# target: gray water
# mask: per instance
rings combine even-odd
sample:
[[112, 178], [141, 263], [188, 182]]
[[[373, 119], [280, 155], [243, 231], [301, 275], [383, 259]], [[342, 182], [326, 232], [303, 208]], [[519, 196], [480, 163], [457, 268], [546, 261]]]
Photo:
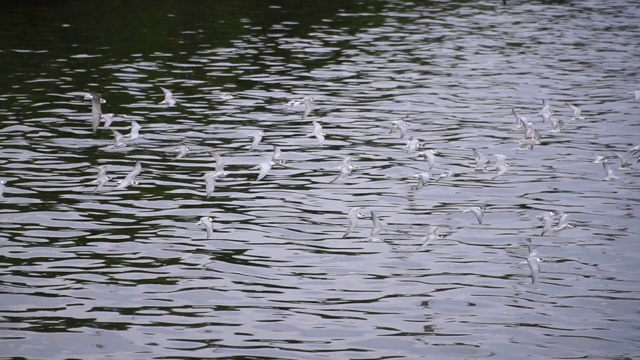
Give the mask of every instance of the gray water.
[[[43, 2], [10, 6], [1, 13], [0, 180], [7, 180], [0, 204], [0, 357], [39, 359], [169, 359], [226, 357], [263, 359], [500, 358], [622, 359], [640, 356], [639, 194], [640, 172], [611, 166], [620, 180], [606, 181], [602, 164], [592, 164], [593, 154], [610, 156], [640, 144], [639, 105], [628, 92], [640, 89], [640, 4], [631, 0], [535, 1], [416, 1], [266, 2], [249, 0], [208, 2]], [[407, 117], [410, 135], [439, 152], [432, 176], [450, 169], [456, 175], [414, 191], [414, 173], [428, 171], [428, 163], [406, 152], [398, 131], [390, 134], [391, 122]], [[141, 124], [143, 138], [125, 147], [114, 148], [111, 132], [102, 128], [93, 136], [87, 91], [99, 91], [106, 100], [102, 112], [117, 114], [112, 127], [126, 135], [133, 119]], [[368, 242], [372, 221], [363, 218], [350, 236], [343, 239], [349, 209], [356, 206], [375, 212], [383, 223], [382, 242]], [[508, 156], [509, 171], [493, 181], [496, 171], [474, 171], [473, 149]], [[541, 142], [531, 150], [518, 149], [524, 131], [514, 129], [513, 106], [541, 132]], [[225, 156], [229, 176], [218, 180], [213, 195], [206, 200], [203, 174], [215, 169], [209, 150]], [[544, 211], [567, 212], [573, 228], [541, 236], [542, 224], [535, 218]], [[271, 154], [272, 144], [281, 148], [287, 166], [277, 166], [258, 183], [256, 166]], [[549, 101], [555, 117], [565, 121], [564, 132], [553, 133], [538, 115], [542, 98]], [[532, 285], [526, 258], [530, 244], [542, 259], [540, 281]], [[123, 191], [114, 189], [138, 160], [143, 164], [138, 183]], [[331, 183], [344, 157], [352, 156], [356, 170], [344, 181]], [[92, 193], [98, 166], [108, 165], [111, 178], [103, 192]], [[286, 104], [305, 96], [314, 97], [312, 115], [302, 120], [303, 106]], [[430, 225], [440, 226], [440, 237], [416, 253]], [[216, 228], [211, 239], [197, 222], [201, 216], [212, 216]], [[471, 206], [486, 206], [483, 225], [463, 210]], [[322, 125], [327, 139], [321, 147], [313, 136], [312, 118]], [[178, 106], [159, 105], [163, 97], [160, 86], [173, 90]], [[582, 107], [584, 120], [572, 121], [567, 101]], [[263, 129], [263, 143], [249, 152], [250, 134]], [[185, 143], [192, 151], [185, 158], [174, 160], [176, 147]]]

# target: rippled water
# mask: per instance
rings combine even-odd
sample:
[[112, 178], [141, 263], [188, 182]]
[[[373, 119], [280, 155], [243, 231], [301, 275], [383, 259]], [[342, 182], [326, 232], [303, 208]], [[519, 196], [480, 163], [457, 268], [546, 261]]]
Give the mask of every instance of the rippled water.
[[[640, 7], [635, 1], [541, 1], [417, 2], [369, 1], [302, 5], [295, 2], [136, 2], [138, 7], [79, 2], [10, 9], [3, 16], [0, 151], [0, 180], [8, 181], [0, 201], [0, 353], [1, 357], [104, 359], [247, 357], [304, 359], [391, 358], [630, 358], [640, 356], [639, 172], [611, 166], [620, 180], [606, 182], [602, 165], [592, 163], [593, 155], [621, 154], [640, 142], [639, 105], [628, 92], [639, 89]], [[428, 163], [406, 152], [398, 131], [390, 134], [391, 122], [407, 117], [410, 135], [439, 152], [432, 176], [450, 169], [456, 175], [414, 191], [415, 173], [429, 170]], [[132, 119], [142, 124], [143, 140], [117, 149], [109, 130], [90, 131], [90, 104], [81, 94], [98, 90], [107, 101], [102, 111], [116, 113], [115, 129], [127, 134]], [[363, 218], [350, 236], [342, 240], [350, 207], [376, 212], [383, 224], [382, 242], [368, 242], [372, 221]], [[516, 107], [542, 133], [541, 144], [521, 151], [511, 107]], [[508, 172], [493, 181], [496, 171], [475, 172], [472, 149], [508, 156]], [[542, 223], [535, 218], [544, 211], [567, 212], [573, 228], [541, 237]], [[229, 175], [219, 180], [212, 196], [206, 200], [203, 174], [214, 169], [211, 149], [225, 156]], [[256, 166], [271, 154], [271, 144], [281, 148], [287, 166], [275, 166], [265, 179], [256, 183]], [[549, 100], [554, 116], [565, 121], [565, 131], [556, 134], [537, 116], [542, 98]], [[542, 257], [540, 282], [532, 284], [526, 259], [529, 243]], [[114, 190], [137, 160], [143, 164], [138, 186]], [[342, 182], [331, 183], [344, 157], [353, 156], [354, 173]], [[92, 193], [98, 166], [109, 164], [106, 192]], [[417, 253], [429, 225], [439, 226], [441, 237]], [[310, 118], [302, 120], [303, 106], [286, 104], [306, 96], [315, 98]], [[197, 223], [201, 216], [211, 216], [216, 226], [211, 240]], [[322, 125], [327, 139], [321, 147], [312, 136], [312, 118]], [[178, 106], [163, 106], [160, 86], [173, 90]], [[483, 225], [463, 210], [471, 206], [486, 206]], [[260, 129], [266, 133], [261, 146], [249, 152], [250, 135]], [[582, 107], [584, 120], [572, 121], [567, 101]], [[193, 150], [184, 158], [175, 160], [175, 148], [184, 143]]]

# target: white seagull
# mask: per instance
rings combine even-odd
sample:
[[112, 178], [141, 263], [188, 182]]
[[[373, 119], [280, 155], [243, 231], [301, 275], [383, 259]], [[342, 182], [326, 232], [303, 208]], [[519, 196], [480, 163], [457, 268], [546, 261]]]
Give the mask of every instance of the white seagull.
[[213, 234], [213, 220], [211, 217], [205, 216], [206, 217], [201, 217], [199, 221], [196, 224], [196, 226], [203, 225], [205, 226], [207, 235], [206, 239], [210, 239]]
[[479, 224], [483, 224], [483, 215], [484, 209], [480, 207], [471, 207], [464, 210], [463, 209], [463, 213], [467, 213], [470, 212], [474, 214]]
[[364, 218], [365, 216], [361, 213], [360, 212], [361, 208], [359, 207], [355, 207], [350, 210], [348, 215], [349, 223], [348, 229], [346, 231], [342, 237], [342, 238], [346, 238], [355, 228], [357, 225], [358, 220]]
[[175, 101], [173, 93], [169, 90], [163, 87], [161, 87], [161, 89], [164, 95], [164, 99], [158, 104], [165, 104], [169, 106], [174, 106], [176, 103], [176, 99]]

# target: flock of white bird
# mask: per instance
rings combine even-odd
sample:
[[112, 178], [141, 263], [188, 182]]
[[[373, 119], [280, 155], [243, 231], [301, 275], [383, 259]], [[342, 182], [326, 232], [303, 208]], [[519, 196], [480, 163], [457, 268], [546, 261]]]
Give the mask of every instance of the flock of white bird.
[[[612, 156], [604, 156], [594, 155], [594, 163], [601, 163], [605, 171], [605, 181], [619, 180], [610, 166], [611, 161], [616, 158], [620, 161], [619, 169], [626, 170], [640, 160], [640, 145], [632, 147], [625, 155], [617, 153]], [[477, 149], [472, 149], [475, 160], [475, 170], [484, 172], [498, 170], [491, 180], [495, 180], [506, 173], [510, 165], [507, 161], [507, 156], [495, 153], [493, 165], [489, 166], [489, 158]], [[532, 150], [534, 146], [540, 143], [541, 134], [528, 119], [519, 114], [516, 108], [511, 108], [515, 121], [515, 129], [524, 129], [524, 135], [520, 143], [520, 149]], [[543, 222], [541, 235], [555, 233], [573, 227], [568, 221], [568, 214], [561, 212], [544, 212], [536, 218]], [[112, 121], [114, 114], [102, 114], [101, 105], [104, 101], [97, 93], [91, 93], [85, 97], [92, 100], [92, 125], [95, 134], [101, 120], [104, 120], [104, 127], [108, 128]], [[216, 179], [229, 175], [224, 169], [225, 161], [218, 153], [210, 152], [216, 163], [215, 170], [204, 175], [206, 198], [213, 193]], [[434, 167], [438, 153], [434, 148], [416, 152], [424, 146], [413, 135], [404, 147], [408, 153], [423, 157], [429, 163], [429, 171]], [[547, 100], [542, 99], [542, 109], [535, 115], [542, 118], [542, 122], [551, 124], [551, 132], [562, 132], [565, 124], [563, 120], [555, 117]], [[263, 180], [275, 164], [284, 165], [281, 150], [273, 144], [273, 154], [265, 161], [255, 167], [260, 170], [256, 181]], [[130, 133], [122, 136], [117, 130], [112, 130], [115, 140], [114, 147], [126, 146], [128, 142], [132, 142], [141, 137], [139, 133], [141, 127], [136, 121], [132, 121]], [[540, 271], [540, 259], [536, 250], [529, 246], [526, 259], [531, 271], [532, 284], [538, 282]], [[380, 235], [384, 227], [374, 211], [369, 211], [372, 225], [368, 241], [375, 242], [383, 241]], [[356, 228], [359, 219], [366, 218], [359, 206], [350, 210], [348, 214], [349, 225], [343, 236], [344, 239]], [[340, 173], [329, 183], [341, 181], [350, 176], [355, 167], [351, 164], [352, 158], [346, 156], [339, 168]], [[430, 243], [439, 238], [437, 226], [429, 226], [420, 246], [416, 251], [425, 250]], [[132, 170], [116, 188], [123, 189], [135, 183], [135, 176], [141, 172], [141, 165], [138, 161]], [[306, 97], [299, 101], [290, 101], [287, 106], [305, 105], [302, 119], [307, 119], [312, 111], [312, 98]], [[419, 190], [433, 180], [431, 172], [422, 172], [414, 175], [418, 182], [411, 190]], [[401, 138], [405, 138], [408, 132], [409, 125], [405, 119], [392, 121], [390, 134], [399, 129]], [[309, 135], [315, 137], [319, 145], [323, 145], [326, 136], [320, 123], [312, 118], [313, 133]], [[204, 225], [208, 239], [213, 235], [213, 219], [207, 215], [200, 218], [196, 225]], [[465, 209], [462, 213], [472, 213], [479, 224], [483, 224], [484, 208], [476, 206]], [[101, 167], [96, 181], [98, 185], [94, 191], [99, 191], [110, 178], [106, 174], [106, 167]], [[258, 130], [251, 135], [252, 142], [248, 149], [252, 150], [260, 144], [264, 135], [264, 131]], [[573, 104], [566, 103], [573, 113], [570, 122], [584, 120], [581, 109]], [[173, 92], [161, 87], [165, 97], [161, 103], [173, 107], [176, 103]], [[448, 169], [433, 179], [434, 183], [453, 176], [453, 171]], [[175, 150], [178, 154], [175, 159], [183, 158], [190, 150], [187, 146], [181, 145]], [[633, 91], [634, 102], [640, 102], [640, 91]], [[225, 94], [222, 99], [233, 98]], [[556, 216], [557, 224], [553, 225]]]
[[[614, 154], [610, 156], [602, 156], [594, 154], [594, 163], [602, 164], [606, 175], [604, 180], [614, 181], [619, 179], [610, 165], [615, 158], [621, 163], [619, 169], [627, 170], [640, 160], [640, 144], [629, 149], [626, 154]], [[497, 171], [491, 180], [495, 180], [506, 173], [510, 165], [505, 155], [496, 154], [492, 167], [488, 157], [476, 149], [472, 149], [475, 160], [474, 170], [483, 172]], [[102, 113], [101, 105], [106, 102], [98, 93], [87, 93], [84, 98], [92, 101], [91, 121], [93, 133], [97, 134], [101, 121], [104, 129], [110, 129], [115, 115], [111, 113]], [[512, 112], [515, 119], [515, 129], [524, 129], [524, 135], [520, 143], [520, 149], [530, 150], [539, 143], [541, 135], [532, 122], [518, 113], [517, 109], [513, 108]], [[542, 223], [542, 235], [554, 233], [573, 227], [569, 222], [567, 214], [562, 212], [544, 212], [537, 217]], [[204, 174], [206, 199], [214, 192], [216, 180], [227, 175], [224, 158], [214, 152], [209, 152], [215, 161], [215, 169]], [[434, 148], [418, 152], [423, 146], [416, 137], [411, 136], [404, 148], [409, 153], [423, 158], [429, 163], [429, 171], [434, 167], [438, 153]], [[111, 128], [114, 138], [113, 148], [123, 147], [133, 143], [144, 136], [140, 134], [141, 126], [132, 119], [129, 133], [125, 135]], [[273, 144], [273, 154], [254, 168], [259, 170], [256, 181], [264, 179], [274, 165], [285, 165], [281, 150]], [[551, 132], [561, 132], [565, 124], [563, 120], [555, 117], [548, 101], [542, 99], [542, 109], [536, 115], [551, 126]], [[452, 170], [446, 169], [434, 178], [430, 172], [423, 172], [414, 175], [418, 182], [411, 190], [419, 190], [431, 182], [436, 183], [454, 175]], [[538, 252], [529, 246], [529, 253], [526, 259], [531, 271], [532, 282], [537, 283], [540, 271]], [[142, 170], [142, 165], [138, 160], [133, 168], [115, 188], [121, 190], [137, 184], [136, 177]], [[348, 214], [349, 226], [342, 237], [346, 239], [356, 227], [359, 219], [366, 218], [360, 207], [353, 207]], [[349, 177], [355, 168], [350, 157], [345, 157], [339, 168], [339, 173], [330, 183], [342, 181]], [[368, 241], [382, 241], [380, 234], [383, 229], [382, 223], [374, 212], [369, 211], [373, 226]], [[108, 165], [98, 167], [98, 175], [94, 181], [97, 185], [93, 192], [100, 192], [111, 179], [107, 174]], [[420, 246], [416, 251], [425, 250], [430, 243], [439, 238], [437, 226], [429, 226]], [[404, 119], [392, 121], [390, 134], [399, 129], [401, 139], [405, 138], [410, 125]], [[306, 97], [299, 101], [290, 101], [287, 106], [305, 105], [302, 119], [307, 119], [312, 111], [312, 98]], [[316, 138], [319, 145], [323, 145], [326, 136], [320, 123], [313, 118], [313, 133], [309, 135]], [[213, 219], [207, 215], [200, 218], [196, 225], [202, 225], [206, 228], [207, 238], [211, 238], [214, 230]], [[472, 213], [479, 224], [483, 224], [485, 208], [475, 206], [463, 210], [464, 213]], [[171, 91], [161, 87], [165, 98], [159, 103], [174, 107], [177, 102]], [[248, 149], [254, 149], [260, 144], [264, 135], [264, 131], [256, 131], [251, 135], [252, 141]], [[569, 121], [579, 121], [585, 119], [580, 108], [571, 104], [567, 103], [573, 114]], [[175, 150], [177, 159], [185, 157], [191, 150], [187, 145], [180, 145]], [[634, 97], [634, 102], [640, 102], [640, 91], [630, 92]], [[0, 198], [3, 194], [6, 182], [0, 179]], [[221, 99], [226, 100], [234, 97], [224, 94]], [[553, 225], [557, 216], [557, 224]]]

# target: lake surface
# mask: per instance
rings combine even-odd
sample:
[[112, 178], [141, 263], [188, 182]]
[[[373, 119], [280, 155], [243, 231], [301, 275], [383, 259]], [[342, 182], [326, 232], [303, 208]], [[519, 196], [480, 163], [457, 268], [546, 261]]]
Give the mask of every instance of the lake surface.
[[[640, 171], [621, 168], [614, 154], [625, 154], [640, 141], [640, 106], [629, 92], [640, 89], [640, 3], [631, 0], [529, 1], [392, 1], [372, 0], [329, 2], [264, 1], [84, 1], [15, 3], [0, 14], [0, 180], [7, 180], [0, 202], [0, 357], [38, 359], [192, 359], [211, 358], [292, 359], [451, 359], [490, 358], [623, 359], [640, 357]], [[111, 128], [128, 135], [132, 120], [140, 123], [142, 138], [118, 148], [109, 129], [91, 130], [91, 101], [82, 99], [88, 90], [103, 94], [102, 112], [115, 114]], [[369, 241], [373, 221], [365, 217], [345, 239], [349, 209], [359, 206], [366, 217], [373, 211], [382, 223], [381, 242]], [[216, 167], [209, 150], [225, 157], [228, 176], [217, 179], [214, 193], [207, 199], [203, 175]], [[542, 134], [532, 149], [521, 148], [524, 131], [515, 127], [513, 106]], [[567, 213], [571, 228], [542, 235], [542, 212]], [[405, 148], [411, 136], [438, 153], [434, 167]], [[257, 165], [271, 157], [273, 144], [281, 149], [285, 165], [277, 165], [259, 182]], [[564, 121], [564, 131], [556, 132], [538, 115], [546, 98], [554, 117]], [[454, 175], [416, 190], [415, 174], [429, 171], [434, 179], [449, 169]], [[528, 245], [541, 257], [539, 282], [533, 283], [527, 263]], [[115, 189], [138, 160], [143, 165], [135, 186]], [[112, 180], [94, 194], [98, 167], [105, 165]], [[474, 148], [489, 157], [489, 171], [475, 171]], [[333, 182], [345, 157], [352, 157], [353, 174]], [[495, 179], [495, 153], [507, 156], [508, 171]], [[595, 155], [611, 157], [609, 167], [619, 179], [610, 181]], [[438, 226], [440, 236], [419, 252], [429, 226]], [[303, 120], [304, 106], [288, 102], [313, 97], [311, 114]], [[174, 92], [177, 106], [164, 105], [161, 86]], [[392, 120], [409, 123], [406, 138], [392, 130]], [[198, 219], [211, 216], [215, 228], [210, 239]], [[475, 206], [485, 207], [483, 224], [464, 209]], [[313, 135], [315, 119], [327, 137], [321, 146]], [[262, 143], [250, 151], [251, 135], [263, 130]], [[581, 107], [583, 119], [574, 120], [567, 102]], [[175, 149], [184, 144], [192, 150], [177, 160]]]

